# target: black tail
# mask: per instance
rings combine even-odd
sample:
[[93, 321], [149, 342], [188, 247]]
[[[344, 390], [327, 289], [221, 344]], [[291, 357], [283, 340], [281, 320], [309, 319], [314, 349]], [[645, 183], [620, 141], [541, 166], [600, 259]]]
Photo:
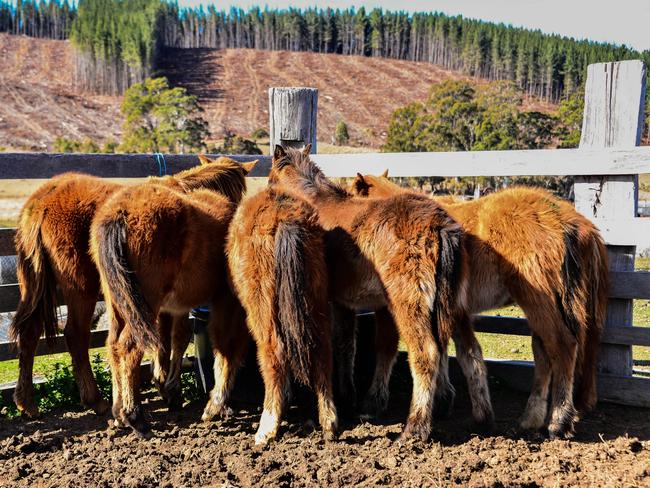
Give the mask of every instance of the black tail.
[[104, 293], [108, 295], [111, 303], [120, 313], [130, 328], [135, 342], [143, 348], [148, 349], [158, 349], [161, 344], [155, 324], [155, 317], [151, 308], [142, 295], [140, 287], [134, 273], [129, 266], [126, 248], [127, 237], [125, 220], [121, 214], [112, 219], [103, 221], [97, 226], [93, 237], [96, 241], [97, 264], [104, 282], [103, 287]]
[[305, 272], [304, 231], [297, 223], [285, 223], [280, 224], [276, 233], [275, 248], [275, 278], [277, 297], [278, 315], [277, 332], [287, 355], [287, 360], [296, 379], [309, 386], [313, 349], [315, 344], [313, 335], [316, 325], [310, 312], [309, 299], [304, 293], [310, 288], [306, 282]]
[[609, 284], [608, 257], [606, 248], [601, 236], [594, 229], [591, 235], [591, 249], [587, 249], [584, 255], [588, 257], [582, 267], [586, 275], [583, 279], [586, 286], [586, 328], [584, 340], [580, 345], [575, 374], [576, 378], [575, 403], [579, 412], [587, 412], [594, 408], [597, 401], [596, 377], [600, 344], [606, 316], [608, 289]]
[[38, 219], [24, 224], [21, 219], [21, 225], [16, 234], [17, 264], [17, 274], [20, 287], [21, 297], [9, 331], [11, 339], [19, 342], [21, 337], [40, 335], [43, 327], [49, 345], [53, 344], [54, 338], [58, 332], [56, 279], [43, 244], [40, 230], [42, 219]]
[[441, 228], [439, 232], [440, 239], [436, 273], [435, 293], [432, 314], [432, 322], [434, 330], [442, 344], [447, 344], [453, 332], [452, 328], [455, 316], [459, 307], [465, 307], [463, 296], [466, 292], [466, 257], [464, 249], [464, 234], [462, 229], [459, 225], [454, 223]]

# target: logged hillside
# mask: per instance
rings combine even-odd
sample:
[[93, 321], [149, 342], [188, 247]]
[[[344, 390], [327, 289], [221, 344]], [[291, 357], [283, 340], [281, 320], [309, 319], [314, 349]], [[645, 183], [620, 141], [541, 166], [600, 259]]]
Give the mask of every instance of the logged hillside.
[[61, 136], [79, 139], [87, 137], [99, 140], [119, 137], [119, 98], [113, 97], [79, 94], [72, 88], [73, 65], [72, 52], [69, 42], [0, 34], [0, 122], [0, 146], [8, 149], [42, 151], [50, 149], [55, 138]]
[[[259, 127], [268, 128], [268, 104], [267, 91], [270, 86], [311, 86], [319, 89], [319, 139], [329, 143], [339, 120], [348, 123], [352, 144], [376, 147], [381, 145], [391, 112], [396, 108], [417, 100], [425, 99], [432, 84], [451, 78], [462, 78], [459, 74], [425, 63], [380, 58], [299, 52], [265, 51], [246, 49], [171, 49], [166, 52], [161, 74], [167, 75], [172, 83], [184, 86], [199, 97], [209, 123], [212, 139], [220, 139], [226, 131], [247, 135]], [[71, 45], [67, 42], [0, 34], [0, 130], [0, 146], [16, 150], [50, 150], [55, 138], [61, 136], [78, 139], [89, 137], [100, 142], [109, 139], [119, 139], [121, 120], [119, 111], [120, 97], [101, 96], [79, 93], [72, 88], [73, 65]], [[553, 105], [536, 103], [536, 109], [551, 110]]]

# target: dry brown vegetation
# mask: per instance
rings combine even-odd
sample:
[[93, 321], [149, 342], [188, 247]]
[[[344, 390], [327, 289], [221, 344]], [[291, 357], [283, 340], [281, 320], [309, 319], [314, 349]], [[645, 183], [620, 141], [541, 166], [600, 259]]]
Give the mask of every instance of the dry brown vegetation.
[[[388, 59], [301, 52], [264, 51], [247, 49], [195, 49], [191, 50], [170, 50], [160, 74], [167, 75], [172, 83], [184, 86], [199, 97], [211, 129], [211, 139], [221, 139], [227, 129], [246, 136], [259, 127], [268, 128], [268, 102], [267, 91], [270, 86], [311, 86], [319, 89], [319, 113], [318, 128], [321, 141], [330, 142], [338, 122], [342, 120], [348, 124], [352, 144], [376, 147], [381, 145], [391, 112], [396, 108], [417, 100], [424, 100], [432, 84], [451, 78], [456, 79], [461, 75], [430, 64]], [[0, 34], [0, 137], [0, 147], [19, 150], [50, 150], [55, 138], [61, 136], [77, 139], [88, 137], [100, 142], [109, 139], [119, 139], [121, 120], [119, 109], [121, 98], [80, 93], [73, 86], [73, 53], [69, 42]], [[553, 105], [528, 102], [528, 108], [551, 110]]]

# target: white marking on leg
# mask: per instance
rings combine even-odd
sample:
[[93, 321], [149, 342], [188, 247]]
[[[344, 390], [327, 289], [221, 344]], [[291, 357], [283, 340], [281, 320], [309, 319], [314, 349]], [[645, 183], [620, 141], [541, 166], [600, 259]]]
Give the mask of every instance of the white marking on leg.
[[260, 421], [259, 427], [255, 436], [255, 445], [265, 445], [270, 440], [276, 436], [279, 425], [279, 415], [271, 410], [265, 409], [262, 414]]

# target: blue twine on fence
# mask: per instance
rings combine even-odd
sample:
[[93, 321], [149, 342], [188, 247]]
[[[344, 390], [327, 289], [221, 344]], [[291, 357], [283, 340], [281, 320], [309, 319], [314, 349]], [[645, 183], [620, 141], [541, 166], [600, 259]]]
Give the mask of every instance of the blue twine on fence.
[[159, 171], [159, 176], [163, 176], [167, 174], [167, 167], [165, 158], [163, 154], [161, 153], [154, 153], [154, 158], [156, 161], [158, 165]]

